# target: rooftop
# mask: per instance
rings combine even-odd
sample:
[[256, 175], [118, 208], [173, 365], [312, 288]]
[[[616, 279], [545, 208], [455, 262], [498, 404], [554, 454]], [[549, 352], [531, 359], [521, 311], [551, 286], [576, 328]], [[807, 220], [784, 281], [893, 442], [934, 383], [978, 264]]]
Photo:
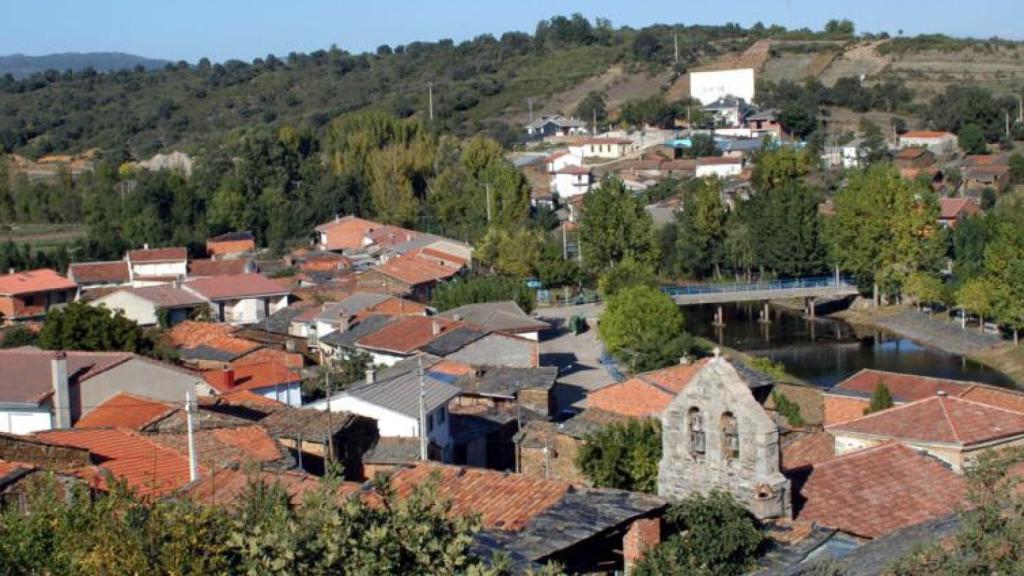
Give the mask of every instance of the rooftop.
[[38, 269], [34, 270], [4, 275], [0, 275], [0, 295], [17, 295], [60, 290], [72, 290], [78, 288], [75, 283], [50, 269]]
[[[51, 370], [51, 363], [57, 353], [30, 347], [0, 350], [0, 397], [0, 403], [37, 405], [53, 393]], [[121, 352], [90, 352], [66, 351], [67, 372], [69, 381], [79, 383], [133, 358], [133, 354]]]
[[[411, 359], [399, 363], [387, 370], [375, 382], [352, 385], [335, 396], [350, 396], [413, 418], [419, 418], [421, 388], [417, 365], [420, 359]], [[425, 410], [430, 412], [444, 405], [460, 394], [460, 390], [447, 382], [450, 376], [435, 374], [430, 370], [428, 361], [423, 361], [424, 369], [423, 389]], [[326, 400], [321, 400], [315, 404], [326, 406]]]
[[828, 395], [838, 395], [869, 398], [879, 383], [884, 384], [889, 390], [894, 400], [898, 402], [907, 402], [935, 396], [939, 391], [954, 395], [959, 394], [968, 387], [977, 383], [870, 369], [863, 369], [852, 376], [836, 384], [824, 393]]
[[516, 302], [509, 300], [505, 301], [469, 304], [448, 310], [437, 316], [457, 320], [462, 320], [470, 324], [491, 331], [518, 332], [529, 332], [540, 331], [550, 328], [546, 322], [536, 319], [526, 314]]
[[123, 260], [115, 261], [83, 262], [69, 264], [68, 275], [81, 284], [122, 284], [130, 281], [128, 263]]
[[442, 318], [434, 318], [422, 316], [404, 316], [359, 339], [356, 343], [358, 347], [389, 352], [393, 352], [401, 354], [409, 354], [423, 347], [446, 332], [462, 326], [461, 323]]
[[206, 259], [198, 259], [190, 261], [188, 267], [189, 277], [196, 277], [227, 276], [246, 274], [251, 270], [252, 264], [252, 260], [243, 258], [235, 259], [222, 259], [218, 260]]
[[442, 265], [428, 258], [421, 257], [416, 254], [408, 254], [393, 258], [383, 264], [376, 266], [373, 270], [413, 286], [430, 282], [434, 282], [446, 279], [455, 275], [460, 271], [460, 267]]
[[116, 428], [140, 431], [149, 425], [169, 415], [181, 407], [174, 404], [124, 392], [119, 392], [85, 414], [74, 424], [74, 428]]
[[388, 465], [398, 465], [415, 464], [420, 460], [420, 438], [408, 437], [379, 437], [376, 442], [368, 451], [363, 454], [362, 461], [365, 464]]
[[179, 349], [192, 350], [198, 350], [207, 349], [224, 353], [229, 360], [260, 348], [260, 344], [232, 336], [235, 329], [230, 325], [205, 322], [186, 321], [172, 327], [168, 332], [171, 343]]
[[389, 324], [397, 320], [397, 317], [388, 315], [373, 315], [367, 317], [345, 331], [335, 331], [319, 337], [319, 342], [326, 345], [336, 347], [352, 347], [362, 338], [372, 334], [380, 330]]
[[932, 131], [909, 131], [901, 135], [901, 138], [924, 139], [935, 139], [947, 137], [955, 137], [954, 135], [948, 132]]
[[233, 371], [233, 384], [226, 383], [222, 377], [223, 370], [208, 370], [203, 372], [204, 380], [220, 393], [225, 393], [240, 390], [255, 390], [279, 386], [284, 386], [301, 380], [301, 374], [278, 362], [259, 362], [248, 364], [236, 364], [228, 371]]
[[249, 241], [254, 240], [254, 236], [252, 232], [248, 231], [241, 231], [239, 232], [230, 232], [222, 234], [209, 238], [207, 242], [228, 242]]
[[290, 289], [275, 280], [256, 274], [235, 274], [230, 275], [210, 277], [191, 280], [183, 285], [188, 289], [208, 300], [228, 300], [248, 298], [263, 296], [278, 296], [290, 294]]
[[659, 416], [707, 362], [705, 359], [693, 363], [677, 365], [637, 375], [625, 381], [611, 384], [591, 392], [587, 395], [586, 407], [628, 416], [639, 417]]
[[[125, 287], [110, 294], [123, 293], [130, 294], [152, 303], [156, 308], [184, 308], [202, 305], [206, 302], [190, 292], [165, 284], [134, 288]], [[111, 295], [107, 295], [97, 300], [101, 300]]]
[[940, 219], [955, 219], [962, 214], [970, 215], [980, 213], [981, 209], [973, 198], [966, 197], [958, 198], [952, 198], [944, 197], [939, 199], [940, 207]]
[[128, 257], [131, 263], [146, 263], [187, 261], [187, 249], [184, 247], [169, 247], [167, 248], [145, 249], [132, 250], [128, 252]]
[[484, 396], [493, 396], [507, 398], [515, 398], [520, 390], [551, 390], [555, 383], [558, 376], [558, 367], [550, 366], [534, 368], [521, 368], [498, 366], [485, 368], [482, 376], [460, 378], [456, 384], [466, 393]]

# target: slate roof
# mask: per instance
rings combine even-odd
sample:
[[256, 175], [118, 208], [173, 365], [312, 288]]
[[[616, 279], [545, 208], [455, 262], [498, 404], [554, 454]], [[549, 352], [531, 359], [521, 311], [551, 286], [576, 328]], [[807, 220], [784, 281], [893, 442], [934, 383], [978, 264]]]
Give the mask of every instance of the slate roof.
[[[53, 393], [51, 369], [51, 362], [55, 356], [55, 352], [42, 350], [32, 347], [0, 350], [0, 403], [37, 405]], [[92, 377], [127, 361], [134, 357], [132, 353], [116, 352], [91, 352], [69, 351], [66, 356], [68, 378], [71, 383], [81, 383]]]
[[525, 389], [532, 390], [551, 390], [558, 376], [558, 368], [552, 366], [533, 368], [499, 367], [487, 367], [479, 378], [467, 377], [461, 378], [455, 383], [466, 393], [484, 396], [491, 396], [507, 398], [514, 398], [519, 390]]
[[273, 333], [282, 334], [288, 334], [292, 322], [299, 318], [299, 316], [309, 312], [318, 310], [319, 306], [314, 302], [301, 301], [292, 304], [285, 308], [271, 314], [260, 324], [260, 328]]
[[383, 328], [396, 320], [396, 316], [382, 315], [375, 315], [367, 317], [345, 331], [335, 331], [320, 337], [318, 342], [334, 347], [340, 347], [349, 348], [353, 347], [358, 340], [375, 332]]
[[912, 552], [917, 546], [932, 544], [954, 537], [963, 528], [958, 514], [950, 514], [899, 529], [879, 538], [870, 541], [843, 558], [840, 563], [844, 576], [877, 576], [884, 573], [890, 564]]
[[130, 276], [127, 262], [119, 260], [116, 261], [82, 262], [69, 264], [68, 275], [80, 284], [123, 284], [129, 282]]
[[447, 356], [456, 352], [469, 344], [478, 340], [487, 335], [487, 331], [468, 326], [461, 326], [454, 329], [443, 333], [429, 342], [419, 349], [429, 354], [441, 357]]
[[209, 238], [207, 242], [234, 242], [239, 241], [254, 240], [254, 236], [252, 232], [248, 231], [241, 231], [239, 232], [230, 232], [222, 234]]
[[794, 503], [800, 503], [797, 518], [805, 521], [810, 520], [860, 537], [877, 538], [900, 528], [949, 514], [964, 503], [966, 492], [966, 481], [937, 460], [899, 443], [888, 443], [844, 455], [811, 468], [808, 476], [794, 490], [797, 494]]
[[829, 426], [828, 430], [836, 435], [855, 434], [917, 442], [944, 444], [963, 447], [1024, 435], [1024, 413], [1017, 412], [951, 396], [939, 395], [874, 413], [858, 419]]
[[379, 437], [376, 442], [362, 457], [362, 462], [366, 464], [387, 465], [398, 465], [413, 464], [419, 461], [420, 455], [420, 438], [406, 437]]
[[4, 275], [0, 275], [0, 295], [17, 295], [59, 290], [71, 290], [77, 288], [77, 284], [50, 269], [38, 269], [34, 270]]
[[257, 343], [232, 336], [235, 328], [229, 325], [204, 322], [186, 321], [173, 326], [168, 333], [171, 343], [189, 357], [201, 358], [205, 355], [216, 356], [209, 359], [221, 360], [225, 359], [230, 360], [262, 347]]
[[437, 316], [453, 319], [460, 319], [470, 324], [492, 331], [519, 332], [529, 332], [545, 330], [549, 328], [548, 323], [534, 318], [525, 313], [514, 300], [464, 305], [444, 312]]
[[325, 434], [335, 435], [349, 427], [358, 420], [359, 416], [345, 412], [333, 412], [329, 414], [325, 411], [287, 406], [281, 406], [263, 419], [259, 420], [259, 424], [275, 437], [292, 438], [301, 438], [305, 441], [316, 443], [322, 439]]
[[358, 292], [338, 302], [327, 304], [316, 318], [330, 321], [354, 316], [357, 313], [380, 304], [392, 297], [385, 294], [362, 292]]

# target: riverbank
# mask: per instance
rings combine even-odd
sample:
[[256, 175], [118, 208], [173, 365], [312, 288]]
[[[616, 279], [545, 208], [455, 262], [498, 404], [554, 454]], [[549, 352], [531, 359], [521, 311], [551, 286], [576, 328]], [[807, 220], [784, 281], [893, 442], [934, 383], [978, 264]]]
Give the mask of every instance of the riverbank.
[[930, 347], [967, 358], [1001, 372], [1013, 381], [1017, 387], [1024, 388], [1024, 347], [1014, 345], [995, 335], [982, 333], [975, 329], [964, 329], [954, 321], [901, 307], [885, 307], [855, 310], [850, 309], [834, 313], [829, 316], [851, 324], [881, 329]]

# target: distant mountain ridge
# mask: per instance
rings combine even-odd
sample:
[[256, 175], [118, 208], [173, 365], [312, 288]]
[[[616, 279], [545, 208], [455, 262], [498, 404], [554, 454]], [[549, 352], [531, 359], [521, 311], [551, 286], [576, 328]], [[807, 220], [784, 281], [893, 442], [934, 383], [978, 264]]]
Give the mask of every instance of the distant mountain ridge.
[[70, 52], [33, 56], [22, 54], [0, 55], [0, 76], [10, 74], [17, 78], [23, 78], [38, 72], [53, 70], [63, 71], [68, 69], [78, 71], [91, 67], [101, 72], [135, 68], [138, 64], [147, 69], [158, 69], [166, 65], [170, 61], [159, 59], [155, 59], [119, 52], [90, 52], [86, 53]]

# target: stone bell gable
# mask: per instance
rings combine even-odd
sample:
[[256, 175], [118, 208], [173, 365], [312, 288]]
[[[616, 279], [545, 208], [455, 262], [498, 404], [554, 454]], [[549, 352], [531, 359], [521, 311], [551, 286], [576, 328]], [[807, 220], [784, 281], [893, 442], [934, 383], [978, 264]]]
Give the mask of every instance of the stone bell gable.
[[676, 396], [662, 416], [663, 455], [659, 467], [658, 494], [673, 499], [682, 499], [694, 493], [706, 493], [716, 489], [728, 492], [760, 519], [791, 516], [790, 482], [780, 472], [779, 430], [776, 424], [754, 397], [748, 383], [727, 359], [716, 357], [694, 376], [687, 387]]

